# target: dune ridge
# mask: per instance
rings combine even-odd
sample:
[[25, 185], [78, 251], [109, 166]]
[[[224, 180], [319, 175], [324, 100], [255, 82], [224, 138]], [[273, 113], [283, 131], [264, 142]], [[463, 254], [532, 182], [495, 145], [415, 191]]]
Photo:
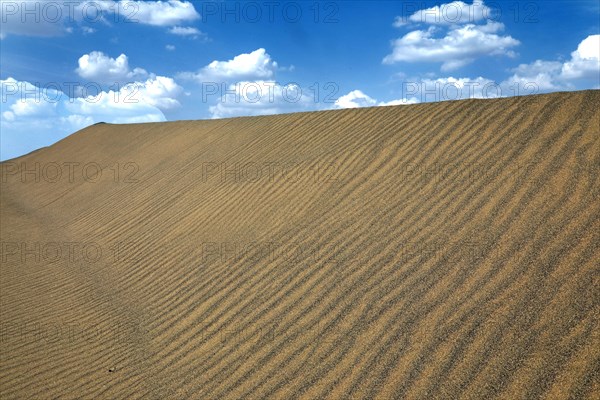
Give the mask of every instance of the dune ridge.
[[497, 99], [476, 100], [214, 120], [125, 125], [100, 124], [82, 130], [49, 147], [2, 164], [0, 203], [2, 255], [0, 266], [0, 398], [128, 399], [423, 398], [598, 398], [600, 362], [599, 286], [600, 244], [600, 90]]

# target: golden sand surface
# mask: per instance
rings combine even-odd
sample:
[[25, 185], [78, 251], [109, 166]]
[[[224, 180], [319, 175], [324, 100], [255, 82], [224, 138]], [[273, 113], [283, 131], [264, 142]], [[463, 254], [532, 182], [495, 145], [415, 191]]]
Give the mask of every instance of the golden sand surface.
[[475, 100], [213, 120], [124, 125], [100, 124], [84, 129], [47, 148], [1, 164], [0, 217], [1, 260], [0, 267], [0, 399], [504, 399], [600, 399], [600, 90], [497, 99]]

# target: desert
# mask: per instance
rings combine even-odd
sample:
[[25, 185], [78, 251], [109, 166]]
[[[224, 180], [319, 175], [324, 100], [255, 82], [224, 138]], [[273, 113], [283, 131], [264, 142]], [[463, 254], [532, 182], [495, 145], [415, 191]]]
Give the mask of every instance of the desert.
[[39, 151], [1, 163], [0, 380], [2, 399], [60, 398], [65, 399], [219, 399], [498, 398], [593, 399], [599, 397], [600, 327], [599, 323], [600, 207], [600, 90], [589, 90], [507, 98], [470, 100], [195, 121], [93, 125]]

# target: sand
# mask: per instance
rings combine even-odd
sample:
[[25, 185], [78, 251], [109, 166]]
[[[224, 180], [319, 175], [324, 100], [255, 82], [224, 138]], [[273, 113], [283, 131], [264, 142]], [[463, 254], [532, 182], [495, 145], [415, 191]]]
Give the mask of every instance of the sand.
[[85, 129], [45, 149], [2, 163], [0, 205], [2, 253], [0, 267], [0, 399], [322, 399], [458, 399], [600, 398], [600, 182], [600, 90], [498, 99], [476, 100], [215, 120], [126, 125], [99, 124]]

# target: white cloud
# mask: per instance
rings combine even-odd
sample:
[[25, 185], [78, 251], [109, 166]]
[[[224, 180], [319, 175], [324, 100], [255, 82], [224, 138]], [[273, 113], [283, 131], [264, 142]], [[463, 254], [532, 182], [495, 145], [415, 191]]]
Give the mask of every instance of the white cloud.
[[75, 70], [79, 76], [88, 80], [101, 83], [112, 83], [125, 81], [129, 81], [136, 78], [147, 76], [148, 74], [144, 69], [138, 68], [131, 70], [129, 66], [128, 57], [123, 53], [115, 59], [110, 57], [99, 51], [94, 51], [81, 57], [78, 60], [79, 67]]
[[125, 0], [118, 1], [110, 0], [85, 0], [79, 1], [75, 9], [75, 19], [91, 22], [97, 22], [100, 20], [99, 15], [110, 21], [126, 21], [156, 26], [174, 26], [182, 23], [194, 21], [201, 18], [191, 2], [176, 0], [160, 1], [147, 1]]
[[451, 76], [432, 79], [425, 79], [419, 80], [411, 85], [406, 85], [406, 89], [405, 94], [417, 98], [422, 102], [445, 101], [453, 100], [476, 99], [504, 97], [510, 95], [508, 87], [499, 84], [489, 79], [481, 77], [473, 78], [455, 78]]
[[494, 17], [492, 9], [485, 5], [483, 1], [474, 0], [472, 4], [468, 4], [461, 1], [455, 1], [437, 6], [417, 11], [407, 17], [397, 16], [394, 22], [394, 27], [400, 27], [412, 23], [422, 23], [440, 25], [446, 25], [472, 23], [486, 19], [491, 19]]
[[169, 28], [169, 33], [181, 36], [190, 36], [197, 37], [203, 34], [202, 33], [202, 32], [196, 28], [192, 27], [181, 27], [177, 26], [170, 29]]
[[405, 79], [402, 84], [402, 95], [409, 98], [413, 97], [422, 102], [457, 100], [473, 98], [489, 98], [517, 96], [567, 90], [600, 89], [600, 62], [599, 47], [600, 35], [591, 35], [581, 42], [576, 51], [571, 53], [571, 59], [564, 62], [543, 60], [537, 60], [528, 64], [522, 64], [512, 70], [512, 75], [500, 82], [496, 82], [482, 77], [467, 78], [442, 77], [435, 79], [426, 79], [418, 78], [412, 81]]
[[[88, 99], [100, 96], [100, 98], [110, 97], [114, 98], [114, 103], [121, 103], [125, 105], [134, 104], [146, 104], [157, 108], [163, 111], [176, 108], [181, 106], [177, 98], [183, 93], [183, 88], [176, 83], [172, 78], [152, 75], [148, 80], [132, 82], [120, 86], [118, 91], [113, 90], [96, 92], [93, 88], [87, 92], [83, 91], [84, 93], [79, 92], [77, 99], [83, 98]], [[87, 101], [90, 103], [96, 103], [93, 101]]]
[[339, 97], [336, 101], [334, 105], [337, 108], [350, 108], [367, 107], [376, 105], [377, 101], [359, 90], [353, 90], [347, 94]]
[[11, 122], [15, 120], [15, 115], [13, 112], [9, 111], [4, 111], [2, 114], [3, 119], [4, 119], [9, 122]]
[[260, 48], [250, 53], [241, 54], [228, 61], [214, 61], [204, 67], [196, 73], [186, 72], [177, 75], [184, 79], [192, 79], [200, 83], [211, 82], [235, 82], [243, 80], [263, 80], [272, 78], [278, 66], [277, 62], [273, 61], [264, 48]]
[[501, 82], [497, 82], [480, 76], [475, 78], [465, 77], [450, 77], [439, 77], [434, 79], [426, 78], [417, 78], [413, 80], [405, 80], [402, 84], [402, 96], [410, 101], [410, 104], [417, 102], [423, 103], [430, 102], [449, 101], [471, 99], [484, 99], [515, 96], [519, 95], [536, 94], [542, 91], [534, 84], [529, 80], [522, 80], [508, 79]]
[[209, 107], [212, 118], [223, 118], [239, 116], [262, 115], [278, 114], [283, 113], [313, 110], [318, 107], [313, 96], [306, 90], [295, 84], [282, 85], [274, 81], [260, 81], [244, 81], [228, 85], [228, 93], [220, 96], [217, 104]]
[[[317, 93], [309, 88], [303, 88], [296, 83], [282, 84], [275, 81], [275, 73], [280, 70], [293, 71], [294, 67], [281, 68], [271, 57], [263, 47], [252, 52], [240, 54], [227, 61], [213, 61], [196, 72], [182, 72], [176, 76], [181, 79], [190, 79], [202, 84], [203, 103], [213, 103], [208, 107], [211, 118], [223, 118], [239, 116], [262, 115], [312, 110], [323, 108]], [[323, 88], [327, 95], [336, 89], [328, 86]], [[328, 100], [323, 99], [323, 104]]]
[[167, 83], [161, 82], [149, 84], [145, 91], [139, 91], [139, 99], [131, 96], [127, 90], [102, 92], [97, 97], [77, 98], [70, 98], [64, 93], [55, 89], [39, 89], [30, 83], [9, 78], [0, 82], [3, 100], [0, 121], [1, 159], [12, 158], [55, 142], [78, 130], [97, 122], [118, 123], [157, 122], [166, 120], [162, 111], [147, 99], [151, 98], [156, 103], [168, 89], [161, 89], [160, 85], [169, 88]]
[[391, 101], [379, 101], [358, 90], [354, 90], [339, 98], [333, 108], [350, 108], [380, 106], [391, 106], [415, 104], [420, 103], [456, 100], [492, 98], [512, 96], [518, 94], [530, 94], [531, 91], [522, 90], [518, 93], [516, 87], [511, 86], [511, 82], [506, 81], [499, 84], [491, 80], [482, 77], [472, 78], [463, 77], [457, 78], [451, 76], [432, 79], [416, 78], [412, 80], [405, 79], [402, 83], [402, 97]]
[[200, 18], [192, 3], [185, 1], [170, 0], [168, 1], [121, 1], [118, 5], [119, 9], [122, 10], [120, 15], [125, 15], [130, 16], [130, 20], [139, 22], [145, 24], [157, 26], [172, 26], [196, 20]]
[[[25, 97], [13, 102], [9, 107], [11, 111], [8, 111], [11, 120], [22, 117], [37, 117], [52, 114], [56, 108], [56, 104], [54, 103], [44, 101], [36, 100], [34, 95], [29, 98]], [[27, 89], [32, 89], [32, 87], [27, 87]]]
[[334, 104], [334, 108], [342, 109], [378, 106], [393, 106], [400, 105], [415, 104], [421, 102], [415, 97], [398, 99], [385, 102], [379, 102], [373, 98], [367, 95], [360, 90], [353, 90], [347, 94], [339, 97], [337, 101]]
[[378, 106], [394, 106], [401, 105], [416, 104], [421, 102], [416, 97], [412, 97], [410, 98], [405, 98], [394, 100], [387, 102], [382, 102], [378, 103]]
[[600, 35], [590, 35], [579, 44], [577, 50], [571, 53], [571, 60], [565, 63], [562, 68], [561, 75], [562, 79], [594, 78], [598, 79], [600, 72]]
[[164, 115], [156, 105], [162, 101], [166, 100], [165, 96], [173, 95], [181, 90], [170, 78], [158, 77], [142, 83], [138, 83], [121, 88], [118, 92], [112, 91], [103, 91], [93, 96], [71, 98], [61, 91], [54, 88], [39, 88], [29, 82], [16, 80], [12, 78], [0, 81], [2, 86], [3, 108], [8, 108], [14, 120], [25, 119], [30, 117], [47, 118], [66, 118], [65, 110], [70, 111], [70, 115], [78, 115], [92, 118], [99, 122], [98, 115], [106, 118], [102, 121], [119, 123], [138, 119], [138, 116], [151, 115], [150, 120], [164, 120]]
[[540, 91], [560, 90], [562, 85], [557, 82], [557, 77], [560, 75], [563, 64], [557, 61], [549, 61], [537, 60], [529, 64], [521, 64], [516, 68], [513, 69], [514, 74], [506, 80], [507, 84], [511, 82], [521, 87], [533, 84]]
[[180, 106], [180, 102], [176, 98], [181, 95], [184, 89], [176, 83], [172, 78], [160, 76], [156, 76], [149, 79], [142, 83], [139, 82], [135, 84], [139, 93], [136, 93], [132, 96], [135, 98], [139, 97], [141, 101], [158, 108], [162, 110], [172, 109]]
[[168, 45], [165, 46], [166, 50], [171, 51], [172, 51], [176, 50], [176, 46], [168, 44]]
[[125, 87], [118, 92], [113, 91], [103, 92], [98, 96], [83, 98], [76, 98], [71, 101], [67, 101], [63, 104], [69, 115], [59, 117], [63, 119], [67, 117], [78, 120], [92, 121], [96, 122], [121, 123], [155, 122], [166, 121], [164, 115], [158, 108], [144, 101], [139, 101], [135, 95], [129, 96], [132, 92], [129, 87]]
[[590, 35], [579, 44], [577, 49], [571, 53], [571, 59], [563, 63], [558, 61], [537, 60], [528, 64], [522, 64], [513, 70], [513, 74], [505, 83], [516, 82], [522, 86], [527, 85], [534, 85], [540, 92], [556, 90], [573, 90], [594, 87], [592, 88], [600, 88], [600, 35]]
[[520, 44], [519, 41], [509, 36], [501, 36], [496, 34], [504, 29], [504, 24], [496, 22], [488, 21], [485, 25], [467, 24], [463, 26], [452, 26], [443, 37], [433, 37], [438, 30], [433, 26], [426, 30], [418, 30], [410, 32], [393, 42], [393, 52], [383, 59], [383, 63], [388, 64], [399, 62], [441, 62], [444, 71], [458, 68], [473, 62], [477, 57], [491, 55], [499, 55], [514, 56], [513, 52], [509, 49]]
[[[83, 55], [79, 60], [79, 67], [75, 70], [81, 77], [96, 83], [107, 84], [113, 88], [115, 83], [121, 86], [119, 92], [128, 97], [156, 107], [163, 111], [181, 106], [177, 98], [184, 90], [172, 78], [150, 74], [141, 68], [130, 69], [127, 56], [123, 53], [115, 59], [108, 56], [101, 52], [94, 51], [89, 54]], [[139, 80], [147, 77], [145, 81]], [[81, 90], [82, 86], [77, 89]]]

